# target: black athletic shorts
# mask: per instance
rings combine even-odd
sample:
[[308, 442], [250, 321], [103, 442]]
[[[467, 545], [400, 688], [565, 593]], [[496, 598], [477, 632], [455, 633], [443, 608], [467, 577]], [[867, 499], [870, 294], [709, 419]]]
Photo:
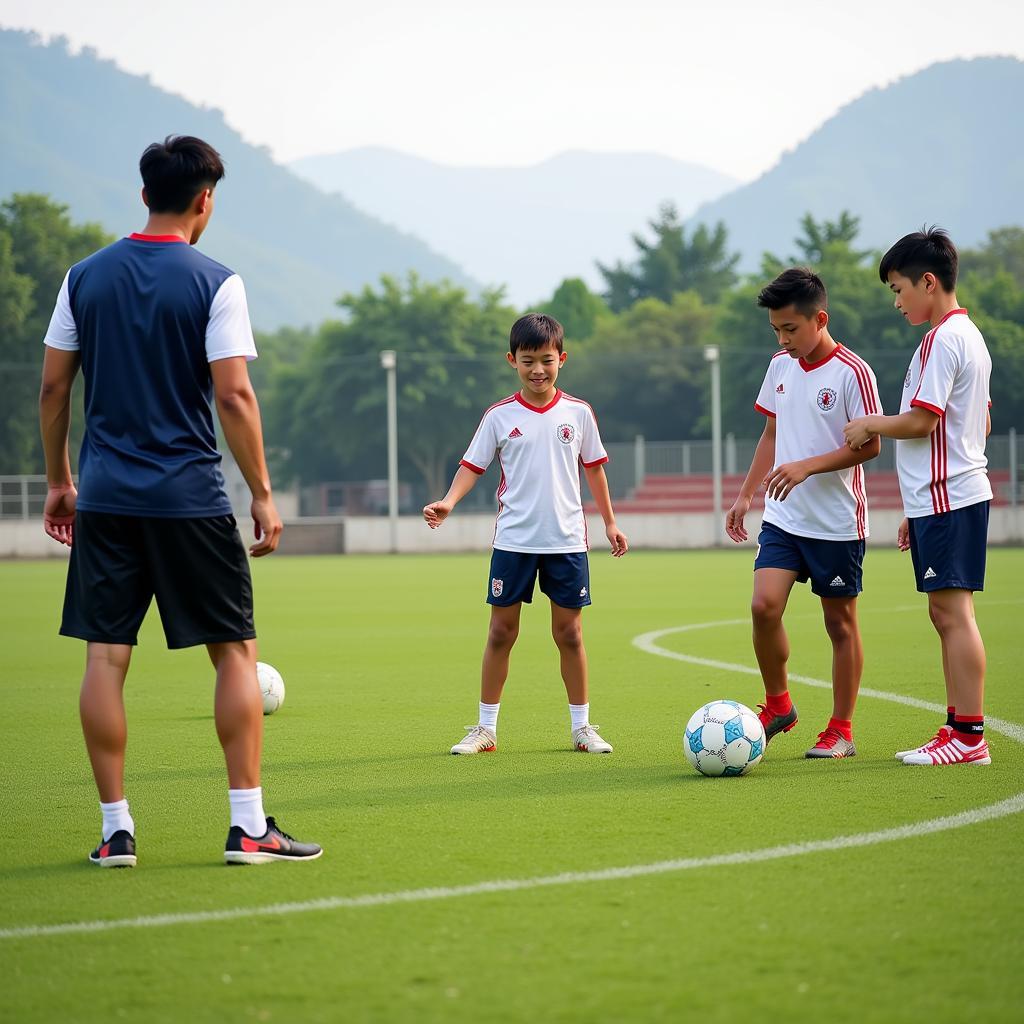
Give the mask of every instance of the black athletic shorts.
[[155, 595], [169, 649], [255, 638], [251, 576], [247, 556], [233, 515], [193, 519], [140, 517], [83, 511], [76, 513], [60, 634], [95, 642], [136, 645], [139, 628]]

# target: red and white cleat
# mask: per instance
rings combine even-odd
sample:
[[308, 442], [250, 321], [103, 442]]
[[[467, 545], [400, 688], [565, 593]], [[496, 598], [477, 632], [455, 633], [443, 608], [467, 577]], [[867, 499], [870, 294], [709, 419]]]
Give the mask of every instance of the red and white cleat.
[[968, 764], [988, 765], [992, 763], [987, 742], [983, 740], [975, 746], [970, 746], [959, 741], [954, 735], [950, 735], [945, 741], [929, 749], [908, 754], [903, 760], [903, 764], [916, 766], [939, 765]]
[[902, 761], [909, 755], [914, 754], [928, 752], [940, 744], [945, 743], [952, 734], [952, 728], [947, 725], [942, 725], [934, 737], [926, 743], [916, 748], [896, 752], [894, 756], [897, 760]]

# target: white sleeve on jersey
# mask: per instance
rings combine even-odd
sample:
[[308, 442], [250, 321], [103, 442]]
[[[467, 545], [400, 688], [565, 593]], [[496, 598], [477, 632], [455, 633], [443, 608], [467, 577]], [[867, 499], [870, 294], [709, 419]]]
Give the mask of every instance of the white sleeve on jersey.
[[584, 467], [588, 468], [608, 462], [608, 455], [602, 443], [596, 417], [591, 407], [588, 404], [585, 408], [585, 415], [583, 419], [584, 428], [582, 432], [580, 454], [580, 460]]
[[497, 448], [493, 418], [489, 410], [483, 416], [473, 437], [460, 463], [463, 466], [479, 474], [483, 474], [489, 466], [495, 455]]
[[248, 361], [256, 359], [257, 354], [248, 312], [246, 296], [242, 280], [239, 275], [233, 274], [224, 281], [217, 291], [211, 304], [205, 342], [207, 361], [211, 362], [222, 359], [243, 356]]
[[960, 368], [960, 357], [953, 340], [938, 332], [924, 367], [919, 385], [909, 405], [926, 408], [940, 416], [944, 413], [952, 391], [955, 378]]
[[845, 386], [845, 398], [847, 415], [850, 420], [867, 415], [883, 413], [875, 375], [869, 365], [858, 358], [856, 366], [851, 367], [852, 372], [847, 374]]
[[769, 364], [759, 393], [755, 405], [755, 409], [774, 418], [776, 416], [775, 381], [774, 371], [775, 359], [773, 358]]
[[45, 345], [58, 349], [68, 351], [77, 351], [79, 346], [77, 327], [75, 323], [70, 305], [68, 285], [69, 271], [65, 276], [58, 294], [56, 302], [44, 340]]

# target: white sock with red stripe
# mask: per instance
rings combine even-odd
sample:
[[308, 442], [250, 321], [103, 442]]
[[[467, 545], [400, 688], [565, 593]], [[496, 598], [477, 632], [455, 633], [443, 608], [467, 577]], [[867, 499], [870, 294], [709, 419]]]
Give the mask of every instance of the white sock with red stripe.
[[258, 838], [266, 834], [267, 829], [266, 820], [262, 800], [262, 787], [247, 789], [229, 789], [229, 798], [231, 813], [231, 827], [239, 826], [250, 838]]
[[118, 831], [124, 830], [134, 837], [135, 831], [135, 824], [129, 810], [128, 801], [123, 798], [119, 801], [107, 803], [99, 802], [103, 820], [102, 829], [102, 835], [105, 843]]

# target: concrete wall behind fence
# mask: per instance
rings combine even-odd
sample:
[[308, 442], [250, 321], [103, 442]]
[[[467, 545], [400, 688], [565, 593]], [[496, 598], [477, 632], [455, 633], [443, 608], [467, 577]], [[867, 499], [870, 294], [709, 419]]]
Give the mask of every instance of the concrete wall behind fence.
[[[332, 517], [287, 520], [279, 553], [295, 555], [326, 554], [370, 554], [390, 552], [390, 524], [386, 517]], [[624, 514], [617, 518], [633, 549], [688, 549], [712, 547], [722, 519], [705, 514]], [[494, 515], [454, 515], [438, 530], [430, 531], [419, 516], [399, 517], [397, 534], [399, 553], [484, 552], [490, 548], [494, 530]], [[0, 520], [0, 558], [67, 558], [68, 549], [45, 536], [40, 519], [30, 520]], [[989, 540], [991, 545], [1024, 544], [1024, 509], [1004, 506], [991, 509]], [[897, 509], [870, 512], [871, 546], [893, 546], [902, 515]], [[592, 516], [587, 518], [591, 547], [595, 554], [609, 550], [600, 517]], [[753, 549], [760, 523], [760, 513], [750, 512], [745, 520], [751, 539], [745, 546]], [[240, 521], [244, 539], [248, 542], [252, 523]], [[722, 546], [732, 548], [734, 543], [723, 538]]]

